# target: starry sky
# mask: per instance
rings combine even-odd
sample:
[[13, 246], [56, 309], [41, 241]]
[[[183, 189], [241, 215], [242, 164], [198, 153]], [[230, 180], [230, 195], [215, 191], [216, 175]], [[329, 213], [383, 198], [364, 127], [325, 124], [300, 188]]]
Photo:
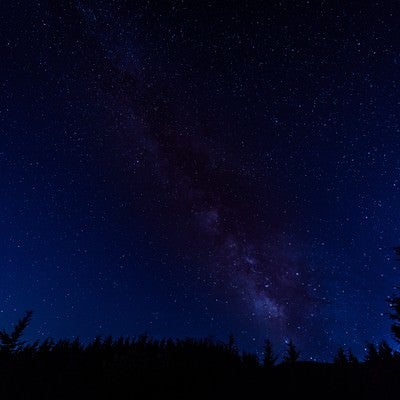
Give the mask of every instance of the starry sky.
[[260, 352], [264, 338], [269, 337], [278, 348], [292, 338], [305, 358], [330, 359], [340, 344], [361, 355], [366, 341], [391, 340], [386, 298], [400, 282], [400, 276], [392, 248], [399, 243], [400, 194], [399, 127], [400, 7], [393, 1], [338, 2], [330, 1], [74, 1], [4, 1], [0, 2], [0, 323], [6, 327], [29, 308], [36, 312], [27, 336], [34, 338], [78, 336], [87, 341], [97, 335], [136, 335], [146, 332], [155, 337], [210, 337], [223, 341], [233, 332], [240, 348]]

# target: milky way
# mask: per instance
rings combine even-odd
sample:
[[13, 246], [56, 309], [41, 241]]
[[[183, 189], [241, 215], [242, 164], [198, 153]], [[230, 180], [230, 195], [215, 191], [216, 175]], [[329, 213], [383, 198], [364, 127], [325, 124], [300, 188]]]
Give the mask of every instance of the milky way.
[[[161, 218], [188, 219], [186, 230], [179, 225], [177, 229], [190, 237], [190, 240], [181, 239], [177, 244], [178, 249], [189, 254], [196, 253], [204, 270], [200, 279], [204, 279], [215, 288], [215, 293], [224, 301], [232, 303], [251, 318], [265, 324], [265, 332], [287, 336], [297, 336], [304, 328], [309, 315], [315, 313], [319, 305], [323, 304], [315, 291], [310, 268], [292, 249], [295, 244], [283, 238], [283, 228], [280, 222], [282, 210], [278, 208], [270, 209], [268, 197], [257, 195], [257, 182], [249, 182], [249, 173], [224, 149], [222, 144], [202, 139], [202, 130], [187, 130], [176, 122], [177, 118], [169, 104], [168, 92], [156, 95], [142, 83], [133, 85], [122, 109], [133, 120], [126, 126], [122, 140], [125, 148], [120, 150], [126, 159], [128, 174], [137, 173], [138, 164], [143, 164], [152, 169], [152, 185], [161, 187], [168, 200], [174, 203], [172, 210], [167, 208]], [[140, 143], [133, 149], [129, 149], [129, 143]], [[115, 67], [122, 71], [124, 67], [117, 63]], [[143, 100], [140, 106], [136, 106], [138, 98]], [[136, 82], [136, 75], [127, 75]], [[191, 273], [195, 275], [200, 273], [195, 269]], [[117, 95], [115, 99], [116, 103], [121, 100]]]

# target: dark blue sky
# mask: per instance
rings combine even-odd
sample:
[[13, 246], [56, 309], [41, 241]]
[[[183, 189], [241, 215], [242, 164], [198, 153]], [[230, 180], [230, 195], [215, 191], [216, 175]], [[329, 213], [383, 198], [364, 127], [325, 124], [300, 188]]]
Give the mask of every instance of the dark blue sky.
[[166, 2], [93, 1], [59, 2], [3, 1], [0, 6], [0, 170], [1, 174], [0, 243], [0, 324], [7, 326], [29, 308], [36, 312], [28, 335], [33, 338], [79, 336], [86, 340], [96, 335], [136, 335], [146, 331], [157, 337], [212, 336], [221, 340], [234, 333], [241, 348], [260, 351], [265, 337], [270, 337], [278, 347], [291, 337], [307, 358], [330, 359], [340, 344], [360, 354], [366, 342], [390, 338], [387, 297], [400, 282], [392, 247], [399, 244], [400, 164], [399, 117], [400, 11], [395, 2], [270, 2], [180, 1]]

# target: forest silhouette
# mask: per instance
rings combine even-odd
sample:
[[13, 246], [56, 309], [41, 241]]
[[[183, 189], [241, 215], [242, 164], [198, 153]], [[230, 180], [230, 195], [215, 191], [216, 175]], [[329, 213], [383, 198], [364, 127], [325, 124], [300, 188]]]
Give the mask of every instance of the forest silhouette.
[[[27, 343], [23, 341], [23, 333], [30, 323], [33, 313], [29, 311], [15, 324], [12, 331], [0, 330], [0, 399], [132, 399], [175, 398], [266, 398], [303, 396], [322, 398], [338, 398], [342, 396], [356, 396], [363, 399], [386, 399], [397, 398], [400, 391], [400, 353], [391, 348], [387, 342], [382, 341], [378, 344], [367, 343], [365, 356], [359, 360], [349, 349], [339, 348], [331, 362], [320, 362], [302, 361], [300, 352], [293, 341], [288, 341], [284, 355], [277, 355], [270, 340], [266, 339], [261, 359], [252, 353], [238, 351], [233, 334], [224, 342], [207, 339], [197, 340], [189, 338], [157, 340], [145, 334], [134, 338], [98, 337], [86, 345], [79, 340], [57, 340], [47, 339], [41, 342]], [[388, 301], [391, 309], [392, 331], [395, 340], [400, 343], [400, 296], [392, 296]], [[396, 253], [400, 257], [400, 248], [396, 248]]]

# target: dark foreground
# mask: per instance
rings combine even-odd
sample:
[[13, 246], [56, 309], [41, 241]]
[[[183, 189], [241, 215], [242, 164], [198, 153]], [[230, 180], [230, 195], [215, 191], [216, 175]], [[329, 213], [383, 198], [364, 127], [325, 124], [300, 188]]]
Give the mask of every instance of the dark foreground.
[[9, 353], [2, 351], [0, 361], [0, 399], [140, 399], [183, 398], [187, 399], [198, 398], [211, 399], [240, 398], [249, 399], [297, 397], [304, 394], [308, 398], [339, 398], [343, 396], [365, 399], [398, 399], [400, 391], [400, 363], [396, 358], [378, 359], [360, 363], [316, 363], [304, 362], [284, 363], [268, 368], [261, 365], [253, 355], [240, 354], [233, 346], [222, 343], [189, 340], [179, 341], [154, 341], [144, 336], [137, 339], [102, 340], [98, 339], [85, 347], [77, 341], [46, 342], [24, 347]]

